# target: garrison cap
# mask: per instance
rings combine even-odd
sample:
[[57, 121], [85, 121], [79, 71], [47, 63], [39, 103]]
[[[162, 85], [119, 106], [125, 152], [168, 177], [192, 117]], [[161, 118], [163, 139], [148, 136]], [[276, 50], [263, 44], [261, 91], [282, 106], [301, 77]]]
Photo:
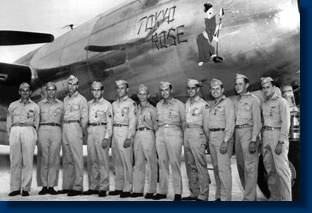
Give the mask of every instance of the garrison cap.
[[195, 79], [188, 79], [187, 84], [187, 86], [192, 86], [196, 85], [200, 87], [201, 85], [199, 81]]
[[148, 94], [149, 91], [147, 87], [145, 85], [141, 84], [138, 89], [138, 93], [143, 90], [147, 92]]
[[71, 75], [68, 79], [68, 83], [76, 84], [78, 82], [78, 78], [73, 75]]
[[48, 82], [46, 86], [46, 90], [48, 90], [48, 88], [52, 87], [57, 90], [57, 88], [54, 82]]
[[102, 89], [103, 86], [101, 82], [94, 81], [91, 86], [92, 89]]
[[248, 78], [244, 75], [236, 73], [236, 75], [235, 80], [240, 79], [247, 79], [248, 81]]
[[24, 82], [20, 85], [19, 89], [27, 88], [27, 86], [30, 90], [30, 85], [28, 83]]
[[214, 86], [223, 85], [222, 81], [221, 81], [217, 79], [213, 78], [211, 82], [211, 87]]
[[272, 78], [270, 77], [264, 77], [262, 78], [261, 79], [261, 86], [262, 86], [267, 83], [270, 82], [274, 82]]
[[116, 82], [117, 86], [121, 86], [119, 85], [124, 84], [129, 85], [127, 81], [123, 80], [119, 80], [117, 81]]
[[164, 89], [170, 86], [171, 85], [172, 87], [171, 83], [167, 82], [162, 82], [164, 81], [160, 82], [160, 88], [163, 89]]

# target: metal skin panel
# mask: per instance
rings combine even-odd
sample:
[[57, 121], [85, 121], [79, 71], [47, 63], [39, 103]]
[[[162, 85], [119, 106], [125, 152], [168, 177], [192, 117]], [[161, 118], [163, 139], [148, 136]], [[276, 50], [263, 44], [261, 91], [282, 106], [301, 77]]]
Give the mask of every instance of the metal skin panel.
[[[149, 87], [151, 100], [154, 104], [160, 99], [159, 82], [165, 80], [173, 83], [174, 95], [182, 101], [186, 101], [186, 82], [188, 78], [194, 78], [203, 82], [202, 95], [206, 100], [211, 99], [210, 95], [209, 84], [212, 78], [217, 78], [223, 80], [226, 96], [234, 95], [234, 79], [235, 73], [240, 73], [249, 77], [251, 90], [260, 90], [259, 79], [264, 76], [271, 76], [280, 84], [286, 84], [290, 85], [300, 81], [300, 19], [296, 0], [265, 0], [261, 1], [245, 0], [175, 0], [161, 0], [155, 5], [144, 8], [145, 1], [136, 1], [132, 0], [125, 3], [120, 7], [115, 8], [100, 15], [49, 43], [16, 61], [30, 66], [37, 77], [33, 82], [34, 94], [41, 94], [44, 99], [42, 89], [48, 81], [54, 81], [59, 85], [58, 98], [63, 99], [67, 92], [66, 80], [71, 73], [79, 77], [80, 85], [79, 90], [89, 100], [91, 99], [90, 84], [95, 80], [101, 81], [105, 87], [104, 97], [111, 101], [116, 99], [116, 93], [115, 80], [124, 79], [130, 82], [129, 95], [136, 99], [137, 86], [142, 83]], [[222, 63], [215, 63], [211, 58], [201, 66], [198, 65], [200, 55], [197, 44], [197, 38], [206, 29], [205, 20], [206, 16], [203, 5], [210, 2], [214, 9], [215, 23], [210, 22], [210, 27], [219, 25], [221, 20], [222, 27], [218, 34], [219, 42], [212, 41], [211, 45], [223, 59]], [[3, 97], [1, 106], [6, 106], [17, 97], [12, 95]], [[91, 45], [95, 46], [94, 51], [84, 49]], [[1, 119], [6, 119], [6, 113], [1, 113]]]

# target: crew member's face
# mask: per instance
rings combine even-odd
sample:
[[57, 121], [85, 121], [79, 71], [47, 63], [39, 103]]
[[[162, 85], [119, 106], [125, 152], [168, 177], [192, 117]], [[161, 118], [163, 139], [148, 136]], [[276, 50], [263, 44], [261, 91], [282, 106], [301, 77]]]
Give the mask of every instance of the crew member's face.
[[26, 99], [30, 98], [31, 93], [32, 93], [29, 88], [22, 88], [19, 90], [19, 94], [20, 94], [22, 99]]
[[168, 87], [164, 88], [160, 88], [161, 94], [164, 99], [169, 99], [170, 98], [172, 93], [172, 88], [171, 90], [169, 85]]
[[101, 98], [104, 91], [104, 90], [101, 89], [103, 88], [92, 88], [91, 91], [92, 94], [95, 99], [100, 99]]
[[140, 92], [139, 90], [138, 97], [141, 103], [144, 102], [146, 102], [149, 96], [148, 92], [145, 90], [141, 90]]
[[47, 94], [48, 98], [55, 98], [56, 94], [56, 90], [55, 87], [51, 87], [47, 88]]
[[198, 88], [195, 84], [194, 86], [187, 86], [187, 92], [190, 98], [193, 98], [197, 96], [199, 92], [199, 86]]
[[73, 94], [77, 91], [79, 87], [78, 83], [74, 83], [70, 82], [68, 84], [69, 93], [72, 95]]
[[247, 85], [244, 80], [245, 79], [240, 78], [236, 80], [235, 85], [235, 89], [238, 94], [243, 94], [247, 92], [247, 89], [249, 86], [248, 82]]
[[117, 93], [119, 98], [121, 98], [127, 95], [128, 89], [126, 85], [127, 84], [122, 84], [118, 86], [117, 87]]
[[215, 85], [217, 86], [212, 86], [211, 88], [211, 92], [212, 96], [216, 99], [221, 98], [223, 96], [224, 88], [221, 88], [221, 85]]
[[269, 82], [265, 83], [262, 87], [262, 91], [263, 90], [265, 96], [267, 97], [271, 96], [274, 92], [274, 87], [271, 82]]

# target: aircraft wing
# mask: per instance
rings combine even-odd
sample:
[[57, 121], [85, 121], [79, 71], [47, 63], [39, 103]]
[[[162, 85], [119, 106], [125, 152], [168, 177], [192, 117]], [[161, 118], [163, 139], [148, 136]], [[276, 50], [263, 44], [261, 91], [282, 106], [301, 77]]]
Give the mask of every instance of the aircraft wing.
[[1, 63], [0, 61], [0, 85], [11, 86], [18, 86], [22, 83], [24, 82], [28, 82], [28, 84], [31, 80], [32, 72], [29, 66], [21, 65], [17, 64], [13, 64]]
[[33, 32], [15, 31], [0, 31], [0, 46], [13, 45], [35, 44], [38, 43], [45, 43], [54, 41], [54, 36], [50, 34], [40, 33]]

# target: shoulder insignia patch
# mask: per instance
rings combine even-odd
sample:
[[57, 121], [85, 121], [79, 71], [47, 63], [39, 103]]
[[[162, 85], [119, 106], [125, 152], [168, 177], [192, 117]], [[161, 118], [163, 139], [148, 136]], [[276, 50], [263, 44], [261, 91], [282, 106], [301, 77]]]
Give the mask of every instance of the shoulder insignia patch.
[[207, 103], [205, 106], [206, 109], [209, 109], [209, 105]]

